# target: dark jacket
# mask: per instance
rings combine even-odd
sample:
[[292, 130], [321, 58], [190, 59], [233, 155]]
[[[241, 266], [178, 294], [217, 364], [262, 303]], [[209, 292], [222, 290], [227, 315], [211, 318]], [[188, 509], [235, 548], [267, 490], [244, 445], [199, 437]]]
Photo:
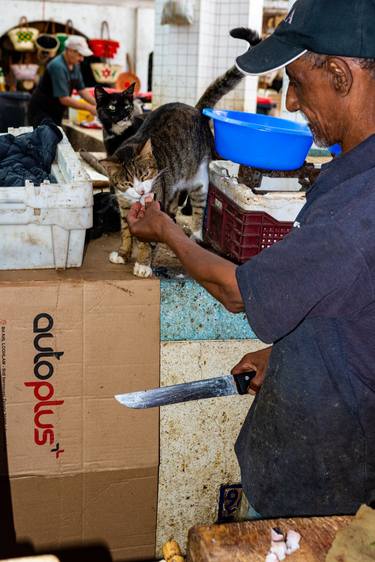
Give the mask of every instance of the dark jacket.
[[250, 325], [259, 338], [274, 345], [264, 383], [246, 419], [236, 445], [236, 450], [241, 468], [243, 487], [251, 505], [264, 517], [345, 514], [355, 513], [362, 503], [371, 503], [375, 498], [375, 260], [375, 134], [349, 152], [324, 165], [318, 179], [307, 194], [307, 203], [297, 218], [294, 229], [280, 242], [265, 250], [237, 269], [237, 276]]
[[56, 181], [51, 174], [51, 166], [56, 154], [57, 145], [63, 138], [61, 131], [52, 123], [47, 123], [36, 128], [33, 132], [15, 136], [11, 134], [0, 135], [0, 186], [24, 186], [27, 179], [36, 185], [40, 185], [45, 180]]

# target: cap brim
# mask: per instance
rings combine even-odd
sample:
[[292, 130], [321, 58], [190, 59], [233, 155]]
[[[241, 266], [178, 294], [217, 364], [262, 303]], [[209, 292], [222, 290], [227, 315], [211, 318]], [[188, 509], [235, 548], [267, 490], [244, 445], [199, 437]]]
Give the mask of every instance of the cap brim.
[[80, 52], [78, 53], [85, 57], [91, 56], [94, 53], [88, 48], [83, 48], [76, 51]]
[[294, 61], [308, 51], [303, 48], [294, 46], [279, 40], [276, 35], [272, 35], [255, 46], [250, 48], [246, 53], [236, 58], [236, 64], [240, 71], [246, 74], [255, 76], [265, 74], [282, 68]]

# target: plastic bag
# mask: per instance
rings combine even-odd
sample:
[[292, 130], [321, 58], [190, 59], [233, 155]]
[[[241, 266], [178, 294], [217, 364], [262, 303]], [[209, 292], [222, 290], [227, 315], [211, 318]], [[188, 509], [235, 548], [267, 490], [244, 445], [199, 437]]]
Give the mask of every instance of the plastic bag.
[[161, 25], [171, 24], [174, 25], [191, 25], [194, 20], [194, 4], [193, 0], [170, 0], [164, 3], [162, 12], [161, 21]]

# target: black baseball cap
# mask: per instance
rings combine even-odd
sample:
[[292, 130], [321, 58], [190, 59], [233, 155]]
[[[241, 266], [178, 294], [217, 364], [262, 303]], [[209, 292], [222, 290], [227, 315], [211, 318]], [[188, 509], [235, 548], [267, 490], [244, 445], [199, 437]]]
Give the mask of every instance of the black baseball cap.
[[291, 9], [285, 20], [281, 22], [272, 35], [236, 59], [237, 66], [243, 73], [251, 75], [259, 75], [279, 69], [291, 63], [308, 51], [320, 54], [364, 58], [375, 58], [375, 33], [374, 29], [375, 15], [375, 0], [297, 0]]

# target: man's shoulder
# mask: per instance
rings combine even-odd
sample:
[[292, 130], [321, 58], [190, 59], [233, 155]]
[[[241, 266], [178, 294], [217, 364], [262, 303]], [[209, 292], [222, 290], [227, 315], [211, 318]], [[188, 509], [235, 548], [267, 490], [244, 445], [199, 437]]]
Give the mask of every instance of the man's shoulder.
[[354, 166], [350, 169], [339, 169], [337, 174], [326, 174], [321, 183], [317, 181], [316, 188], [311, 191], [312, 196], [311, 201], [311, 205], [307, 205], [308, 210], [306, 215], [311, 223], [315, 218], [320, 222], [324, 217], [329, 221], [334, 217], [342, 216], [349, 213], [353, 222], [356, 216], [360, 218], [366, 215], [370, 215], [375, 216], [375, 161], [362, 161], [358, 170]]
[[66, 72], [67, 68], [65, 62], [63, 58], [63, 55], [58, 55], [52, 60], [48, 63], [47, 67], [48, 71], [57, 72], [55, 71], [62, 72]]

